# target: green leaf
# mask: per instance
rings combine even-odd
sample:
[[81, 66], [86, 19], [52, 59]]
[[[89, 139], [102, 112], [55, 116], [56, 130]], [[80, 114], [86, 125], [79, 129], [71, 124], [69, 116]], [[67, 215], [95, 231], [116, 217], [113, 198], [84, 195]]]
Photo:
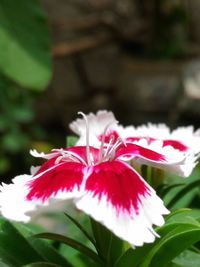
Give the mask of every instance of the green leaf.
[[11, 223], [2, 218], [0, 220], [0, 259], [11, 267], [20, 267], [31, 262], [39, 261], [43, 261], [44, 260], [41, 256], [21, 234], [17, 230]]
[[179, 223], [191, 223], [199, 225], [200, 217], [200, 210], [198, 209], [190, 209], [186, 208], [184, 209], [179, 209], [174, 211], [170, 214], [167, 216], [166, 221], [167, 224], [176, 222]]
[[107, 261], [108, 258], [108, 254], [110, 245], [111, 236], [111, 232], [101, 224], [91, 218], [91, 224], [94, 237], [94, 238], [96, 242], [96, 248], [100, 257], [106, 261]]
[[196, 253], [192, 251], [186, 250], [173, 260], [173, 264], [174, 263], [183, 267], [199, 267], [200, 265], [200, 254], [198, 253]]
[[177, 183], [179, 184], [166, 185], [162, 185], [161, 188], [159, 188], [156, 190], [159, 196], [162, 198], [167, 194], [173, 189], [179, 187], [184, 186], [184, 184], [182, 183]]
[[93, 233], [96, 243], [96, 248], [100, 257], [109, 265], [107, 266], [113, 266], [114, 264], [121, 255], [123, 252], [124, 247], [123, 245], [123, 241], [116, 236], [108, 229], [101, 224], [91, 218], [91, 222]]
[[69, 136], [67, 136], [66, 139], [66, 145], [68, 148], [74, 146], [78, 140], [79, 139], [75, 136], [71, 135]]
[[[151, 251], [146, 255], [145, 254], [145, 259], [141, 265], [139, 266], [142, 267], [151, 267], [160, 266], [165, 267], [165, 266], [182, 252], [188, 248], [193, 244], [200, 240], [200, 227], [197, 225], [188, 223], [184, 223], [178, 225], [174, 224], [175, 227], [172, 227], [171, 231], [166, 234], [166, 235], [156, 242]], [[173, 225], [171, 225], [169, 223], [168, 227]], [[161, 230], [162, 233], [162, 227], [160, 230]]]
[[24, 267], [62, 267], [60, 265], [48, 263], [49, 262], [36, 262], [38, 263], [33, 263], [23, 266]]
[[45, 240], [41, 240], [33, 237], [33, 234], [35, 234], [35, 231], [33, 231], [33, 227], [30, 225], [26, 225], [18, 223], [14, 223], [15, 226], [24, 237], [28, 240], [31, 245], [42, 257], [44, 260], [49, 262], [53, 264], [56, 264], [63, 267], [72, 267], [72, 265], [52, 246]]
[[24, 87], [41, 90], [46, 87], [50, 79], [51, 73], [51, 62], [48, 27], [42, 8], [38, 0], [30, 0], [32, 1], [22, 0], [18, 1], [16, 5], [16, 0], [1, 0], [0, 5], [0, 68], [4, 75], [5, 75], [19, 84]]
[[111, 237], [109, 250], [108, 253], [108, 265], [110, 266], [114, 266], [114, 265], [123, 253], [124, 251], [124, 244], [123, 240], [119, 238], [115, 235], [112, 233]]
[[[188, 236], [183, 242], [183, 244], [179, 245], [178, 237], [181, 239], [181, 234], [185, 235], [184, 230], [188, 230], [188, 234], [189, 236], [190, 227], [199, 230], [199, 222], [198, 222], [200, 215], [200, 211], [198, 210], [184, 209], [180, 209], [173, 212], [167, 216], [165, 225], [156, 229], [161, 238], [157, 238], [154, 243], [149, 244], [145, 244], [141, 247], [138, 247], [134, 249], [130, 248], [120, 257], [115, 266], [116, 267], [122, 267], [127, 266], [136, 267], [140, 266], [141, 267], [146, 267], [165, 266], [165, 260], [166, 263], [171, 261], [173, 257], [175, 258], [178, 254], [190, 246], [190, 242], [191, 240], [187, 243]], [[156, 263], [154, 261], [151, 265], [151, 261], [155, 258], [153, 257], [158, 257], [160, 249], [163, 249], [163, 254], [158, 259]], [[164, 246], [170, 241], [169, 245], [171, 248], [173, 253], [170, 253], [167, 248], [165, 252], [162, 246]], [[196, 238], [200, 240], [200, 236], [197, 235]], [[177, 237], [173, 239], [176, 233]], [[174, 252], [177, 255], [173, 255]], [[160, 264], [157, 263], [160, 262]]]
[[66, 213], [64, 213], [66, 217], [72, 221], [79, 229], [92, 244], [96, 247], [96, 243], [95, 241], [83, 227], [80, 223], [79, 225], [79, 222], [72, 217]]
[[40, 233], [42, 234], [37, 234], [33, 237], [43, 238], [60, 242], [65, 244], [75, 249], [81, 253], [85, 254], [86, 256], [90, 258], [96, 262], [102, 262], [101, 260], [95, 252], [81, 243], [71, 238], [69, 238], [65, 236], [59, 234], [49, 233]]
[[10, 266], [6, 264], [0, 260], [0, 266], [3, 267], [10, 267]]
[[3, 136], [1, 140], [1, 144], [2, 148], [13, 153], [17, 152], [24, 148], [28, 145], [28, 136], [24, 133], [23, 132], [18, 130], [13, 130], [15, 131], [11, 131], [4, 135]]
[[199, 179], [187, 185], [176, 194], [170, 201], [167, 206], [169, 209], [173, 207], [177, 202], [192, 190], [200, 185], [200, 181]]
[[10, 167], [10, 163], [9, 159], [0, 155], [0, 174], [5, 172], [8, 171]]
[[138, 247], [134, 249], [133, 248], [129, 248], [119, 259], [114, 266], [115, 267], [122, 267], [129, 266], [134, 267], [138, 266], [139, 262], [140, 264], [143, 259], [144, 259], [144, 255], [148, 255], [147, 254], [153, 246], [153, 244], [146, 244], [141, 247]]
[[29, 122], [33, 119], [34, 115], [34, 114], [33, 110], [29, 107], [24, 106], [20, 105], [22, 106], [13, 106], [12, 112], [13, 114], [13, 119], [19, 123], [25, 123]]

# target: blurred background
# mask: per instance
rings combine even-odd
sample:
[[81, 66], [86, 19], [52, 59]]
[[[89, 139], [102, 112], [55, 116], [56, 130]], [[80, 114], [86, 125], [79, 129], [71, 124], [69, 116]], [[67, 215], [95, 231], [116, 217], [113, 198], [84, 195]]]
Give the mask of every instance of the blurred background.
[[34, 162], [28, 151], [33, 147], [41, 151], [47, 151], [55, 147], [62, 147], [66, 145], [66, 135], [71, 134], [68, 127], [69, 122], [76, 118], [78, 111], [89, 112], [94, 112], [100, 109], [112, 110], [121, 124], [127, 125], [131, 124], [136, 125], [151, 122], [166, 122], [171, 128], [180, 125], [192, 125], [199, 128], [200, 109], [200, 0], [54, 0], [21, 0], [16, 4], [15, 0], [5, 1], [0, 2], [0, 159], [0, 174], [2, 182], [22, 172], [27, 173], [29, 168]]

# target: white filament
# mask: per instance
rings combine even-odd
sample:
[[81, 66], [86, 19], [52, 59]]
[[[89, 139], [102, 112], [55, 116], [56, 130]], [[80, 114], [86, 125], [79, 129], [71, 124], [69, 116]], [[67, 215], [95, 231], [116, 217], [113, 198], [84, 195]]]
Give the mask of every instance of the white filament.
[[86, 127], [86, 156], [88, 165], [92, 165], [92, 162], [90, 157], [90, 153], [89, 138], [89, 123], [86, 115], [82, 112], [78, 112], [78, 114], [82, 116], [85, 121]]
[[[118, 123], [118, 121], [114, 120], [116, 121], [113, 121], [107, 124], [107, 125], [104, 129], [102, 136], [102, 138], [100, 148], [99, 158], [99, 162], [102, 162], [104, 154], [103, 152], [105, 141], [106, 133], [109, 127], [114, 123]], [[111, 145], [114, 139], [114, 136], [111, 136], [109, 142], [108, 147]]]

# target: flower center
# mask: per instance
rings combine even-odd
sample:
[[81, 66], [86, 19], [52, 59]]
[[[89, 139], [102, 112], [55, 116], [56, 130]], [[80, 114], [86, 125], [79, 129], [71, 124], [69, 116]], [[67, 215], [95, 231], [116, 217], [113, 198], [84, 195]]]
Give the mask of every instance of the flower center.
[[[90, 131], [89, 126], [89, 122], [87, 116], [82, 112], [78, 112], [83, 118], [85, 122], [86, 132], [85, 131], [85, 136], [86, 140], [85, 149], [87, 164], [89, 166], [99, 164], [102, 162], [113, 160], [115, 156], [115, 152], [118, 147], [122, 144], [126, 146], [125, 142], [122, 138], [118, 136], [117, 140], [116, 135], [112, 134], [108, 135], [107, 134], [109, 128], [112, 124], [116, 124], [119, 122], [115, 120], [114, 120], [108, 123], [105, 127], [102, 135], [101, 136], [101, 143], [99, 148], [99, 152], [97, 156], [97, 158], [92, 152], [92, 147], [90, 147], [90, 137], [89, 135]], [[109, 135], [109, 140], [108, 138]]]

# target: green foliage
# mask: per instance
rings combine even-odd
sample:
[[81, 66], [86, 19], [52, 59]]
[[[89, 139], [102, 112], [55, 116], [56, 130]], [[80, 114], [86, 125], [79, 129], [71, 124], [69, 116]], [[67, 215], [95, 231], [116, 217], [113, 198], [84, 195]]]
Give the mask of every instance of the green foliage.
[[200, 251], [196, 252], [190, 250], [186, 250], [173, 260], [173, 263], [177, 265], [172, 265], [175, 267], [175, 266], [179, 267], [177, 266], [186, 267], [199, 267], [200, 263], [200, 256], [199, 252]]
[[[36, 96], [32, 91], [40, 91], [45, 89], [51, 77], [52, 69], [49, 32], [43, 9], [38, 0], [27, 1], [21, 0], [17, 2], [13, 0], [2, 0], [0, 3], [0, 148], [0, 174], [8, 172], [12, 172], [11, 156], [22, 153], [23, 149], [29, 149], [31, 140], [41, 133], [40, 128], [33, 124], [34, 115], [35, 115], [33, 106]], [[28, 88], [33, 90], [25, 90]]]
[[[181, 210], [181, 212], [175, 212], [169, 216], [164, 226], [156, 229], [160, 236], [161, 237], [154, 242], [156, 243], [149, 244], [145, 244], [143, 247], [137, 248], [134, 250], [130, 248], [124, 253], [115, 266], [116, 267], [128, 266], [135, 267], [151, 267], [160, 266], [165, 267], [170, 263], [180, 261], [176, 257], [182, 252], [189, 248], [194, 244], [200, 240], [200, 225], [199, 220], [200, 216], [200, 212], [198, 212], [198, 215], [189, 210]], [[183, 258], [184, 254], [181, 254]]]
[[165, 200], [164, 201], [169, 209], [172, 210], [180, 208], [189, 207], [193, 208], [198, 207], [199, 207], [200, 201], [199, 195], [200, 191], [199, 192], [200, 184], [199, 180], [200, 176], [200, 166], [198, 165], [194, 170], [190, 177], [184, 179], [180, 177], [173, 175], [169, 175], [168, 173], [167, 177], [164, 177], [165, 184], [164, 188], [166, 189], [163, 192], [161, 189], [160, 194], [161, 198]]
[[43, 240], [36, 239], [32, 237], [34, 232], [29, 225], [29, 227], [19, 223], [15, 223], [13, 224], [6, 220], [2, 218], [0, 220], [0, 255], [1, 261], [11, 267], [20, 267], [25, 265], [32, 264], [38, 262], [45, 262], [50, 264], [56, 264], [56, 266], [64, 267], [71, 267], [71, 266], [64, 257], [57, 252], [50, 244]]
[[[79, 228], [81, 233], [88, 238], [94, 245], [92, 248], [74, 239], [59, 234], [45, 233], [41, 233], [30, 225], [25, 225], [18, 223], [11, 223], [2, 218], [0, 221], [0, 257], [5, 267], [8, 266], [40, 267], [44, 266], [55, 267], [59, 266], [82, 267], [131, 267], [153, 267], [157, 266], [168, 267], [189, 267], [190, 260], [193, 259], [194, 267], [198, 266], [199, 256], [198, 242], [200, 241], [200, 210], [180, 209], [167, 216], [165, 225], [156, 229], [160, 237], [156, 239], [154, 243], [144, 245], [135, 249], [128, 246], [121, 240], [116, 237], [100, 224], [92, 220], [93, 238], [88, 233], [85, 235], [85, 229], [75, 219], [68, 215], [72, 223]], [[40, 239], [41, 238], [64, 244], [76, 250], [75, 258], [71, 261], [67, 261], [64, 257], [70, 257], [70, 249], [66, 254], [58, 247], [56, 251], [50, 243]], [[21, 245], [16, 247], [19, 242]]]
[[47, 23], [41, 6], [40, 5], [38, 0], [27, 1], [23, 0], [18, 1], [16, 5], [16, 0], [2, 0], [0, 3], [0, 69], [2, 73], [20, 85], [24, 87], [40, 90], [45, 88], [49, 81], [51, 74], [51, 67], [50, 46]]
[[72, 136], [67, 136], [66, 141], [66, 147], [70, 147], [75, 145], [78, 139], [77, 137], [70, 135]]
[[16, 168], [19, 166], [19, 162], [15, 166], [15, 156], [19, 158], [19, 154], [21, 154], [21, 159], [23, 159], [23, 164], [25, 165], [27, 161], [26, 156], [32, 142], [38, 139], [43, 138], [44, 132], [40, 127], [33, 122], [34, 118], [34, 104], [35, 94], [29, 90], [25, 90], [21, 88], [0, 74], [0, 148], [1, 146], [0, 155], [0, 174], [4, 174], [12, 168]]

